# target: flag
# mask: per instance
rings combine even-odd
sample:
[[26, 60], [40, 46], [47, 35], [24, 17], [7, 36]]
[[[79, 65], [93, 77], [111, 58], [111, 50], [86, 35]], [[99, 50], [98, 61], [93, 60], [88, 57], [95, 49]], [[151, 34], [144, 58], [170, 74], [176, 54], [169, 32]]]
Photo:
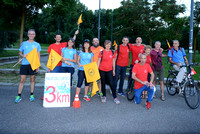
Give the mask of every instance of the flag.
[[86, 75], [86, 79], [88, 83], [93, 82], [93, 86], [92, 93], [91, 97], [94, 96], [99, 89], [97, 85], [97, 82], [96, 81], [101, 78], [100, 77], [99, 71], [97, 65], [97, 63], [95, 62], [90, 63], [85, 65], [83, 65], [85, 74]]
[[170, 44], [169, 43], [167, 39], [167, 41], [168, 47], [171, 48]]
[[99, 71], [97, 65], [97, 63], [95, 62], [94, 62], [84, 65], [83, 66], [86, 77], [88, 83], [96, 81], [101, 78], [100, 77]]
[[62, 58], [55, 50], [51, 49], [51, 51], [48, 59], [47, 66], [50, 70], [53, 70], [55, 68]]
[[29, 62], [31, 66], [32, 70], [34, 70], [40, 67], [41, 65], [40, 66], [40, 61], [37, 50], [35, 47], [32, 51], [27, 54], [26, 58]]
[[96, 81], [93, 82], [93, 87], [91, 97], [92, 97], [97, 93], [95, 92], [99, 91], [99, 89]]
[[195, 70], [193, 69], [192, 68], [191, 73], [192, 75], [197, 74]]
[[117, 44], [115, 40], [114, 39], [113, 47], [114, 45], [116, 49], [118, 45]]
[[81, 25], [79, 24], [83, 22], [82, 19], [82, 14], [81, 14], [78, 20], [77, 25]]

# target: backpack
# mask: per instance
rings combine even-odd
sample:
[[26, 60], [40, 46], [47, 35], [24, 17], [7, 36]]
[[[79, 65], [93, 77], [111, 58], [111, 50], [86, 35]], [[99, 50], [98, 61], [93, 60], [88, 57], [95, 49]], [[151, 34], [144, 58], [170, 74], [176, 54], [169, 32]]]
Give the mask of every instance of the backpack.
[[[117, 46], [117, 52], [119, 56], [119, 52], [120, 46], [119, 48], [120, 45]], [[129, 50], [130, 50], [130, 47], [128, 43], [127, 45]]]
[[[101, 52], [101, 60], [102, 62], [103, 54], [103, 49]], [[114, 55], [114, 53], [111, 49], [112, 55]]]
[[[118, 45], [117, 48], [117, 55], [118, 53], [116, 61], [117, 62], [119, 54], [120, 45]], [[130, 47], [128, 43], [127, 46], [130, 52]]]
[[[172, 50], [173, 47], [169, 48], [168, 51], [167, 55], [168, 55], [169, 51], [170, 49], [173, 57], [173, 48]], [[178, 49], [180, 49], [183, 54], [183, 51], [181, 47], [178, 47]], [[167, 59], [167, 63], [169, 63], [169, 56]]]

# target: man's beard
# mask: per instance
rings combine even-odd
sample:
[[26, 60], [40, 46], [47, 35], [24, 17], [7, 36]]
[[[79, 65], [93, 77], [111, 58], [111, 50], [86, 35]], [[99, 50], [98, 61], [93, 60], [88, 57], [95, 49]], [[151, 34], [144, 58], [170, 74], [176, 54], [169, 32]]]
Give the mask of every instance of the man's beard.
[[100, 44], [94, 45], [93, 43], [93, 45], [96, 49], [99, 45]]

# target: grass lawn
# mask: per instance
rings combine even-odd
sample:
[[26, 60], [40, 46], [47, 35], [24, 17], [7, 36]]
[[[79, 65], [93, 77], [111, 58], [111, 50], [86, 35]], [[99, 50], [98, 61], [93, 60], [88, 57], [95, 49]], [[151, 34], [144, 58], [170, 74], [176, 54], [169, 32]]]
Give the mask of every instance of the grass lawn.
[[[0, 58], [3, 57], [7, 57], [18, 56], [19, 52], [18, 50], [4, 50], [0, 52]], [[39, 53], [43, 54], [48, 52], [47, 51], [42, 51]]]
[[[47, 50], [50, 44], [48, 44], [40, 43], [42, 50], [46, 50], [45, 49]], [[19, 41], [17, 41], [16, 43], [15, 41], [13, 48], [19, 49]]]

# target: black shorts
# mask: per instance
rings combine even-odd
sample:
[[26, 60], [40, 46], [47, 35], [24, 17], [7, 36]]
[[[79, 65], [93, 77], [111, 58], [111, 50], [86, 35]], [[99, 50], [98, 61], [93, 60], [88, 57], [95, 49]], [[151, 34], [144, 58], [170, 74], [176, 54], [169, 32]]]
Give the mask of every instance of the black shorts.
[[88, 84], [86, 78], [84, 71], [82, 70], [78, 70], [78, 80], [77, 87], [80, 88], [81, 88], [82, 85], [84, 80], [85, 80], [85, 86], [89, 86], [89, 82]]
[[27, 65], [21, 65], [20, 70], [20, 75], [35, 75], [36, 74], [36, 70], [33, 71], [30, 65], [31, 64]]

